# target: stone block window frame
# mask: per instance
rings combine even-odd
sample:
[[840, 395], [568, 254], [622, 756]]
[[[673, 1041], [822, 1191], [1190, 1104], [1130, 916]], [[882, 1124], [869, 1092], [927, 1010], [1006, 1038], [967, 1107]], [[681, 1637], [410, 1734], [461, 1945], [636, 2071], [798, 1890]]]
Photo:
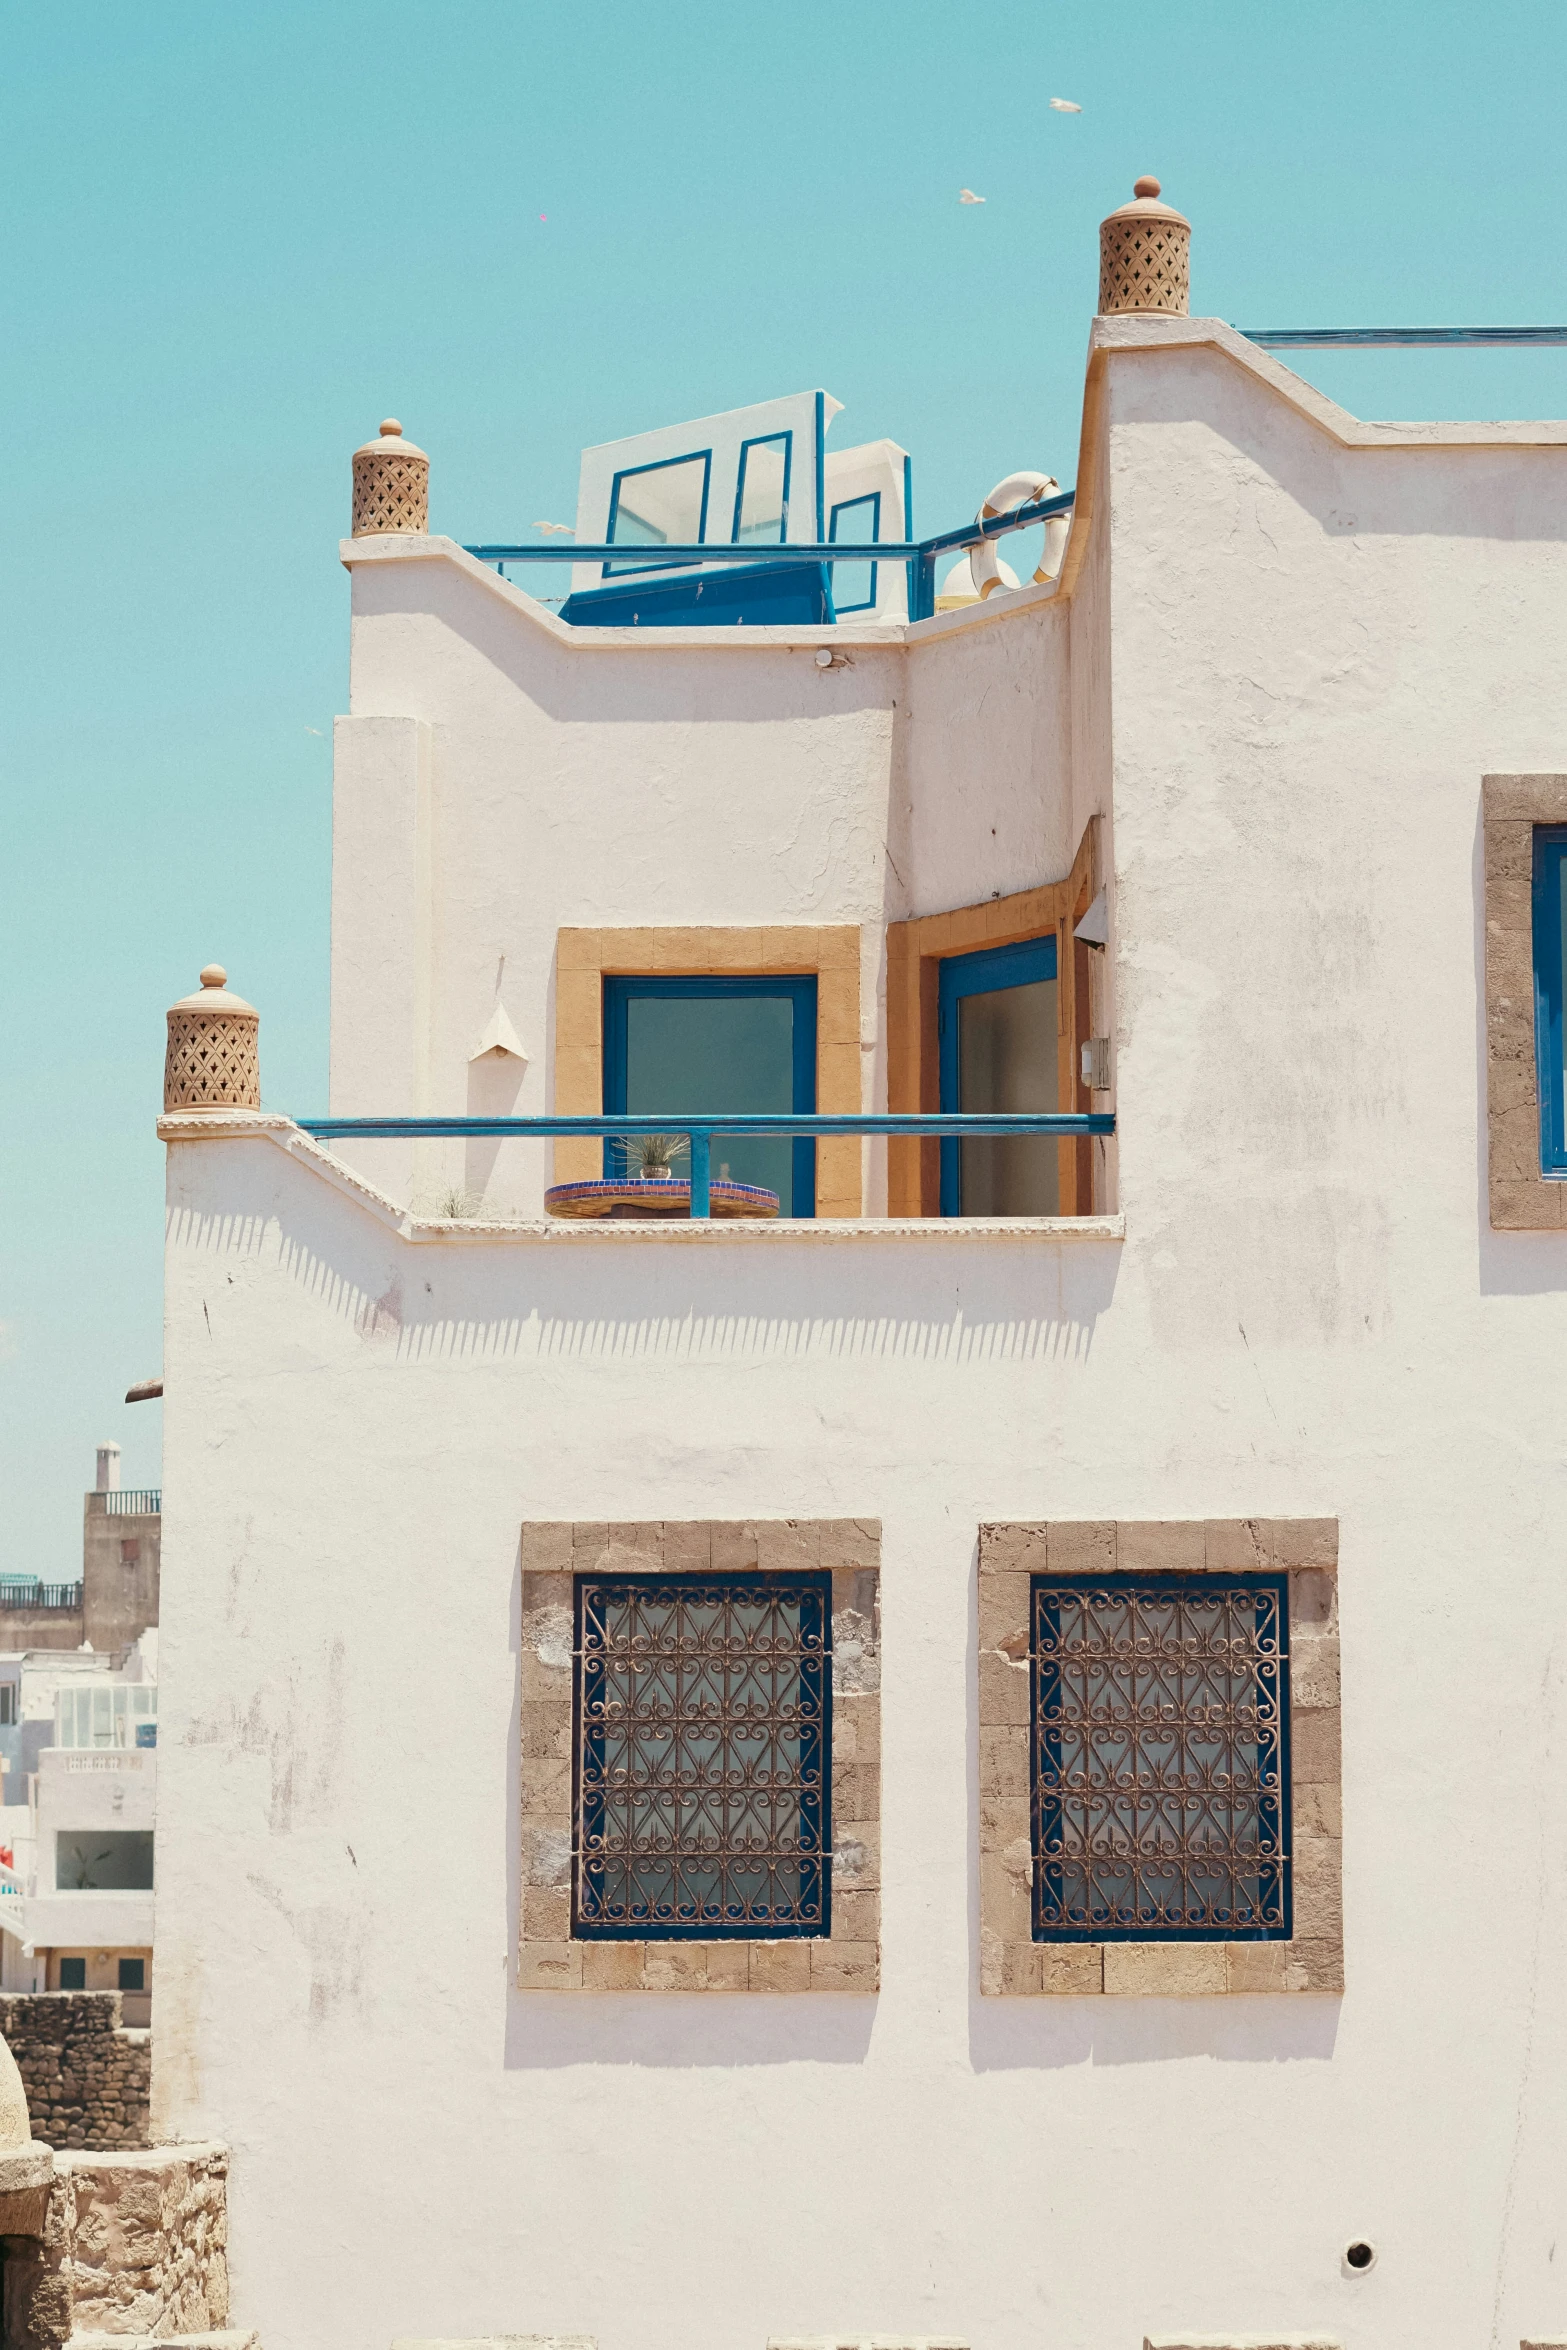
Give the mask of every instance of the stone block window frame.
[[[858, 924], [562, 928], [557, 935], [554, 1108], [563, 1115], [601, 1115], [604, 1107], [603, 979], [614, 976], [746, 976], [813, 975], [817, 978], [817, 1109], [822, 1114], [857, 1114], [864, 1108], [861, 1045], [861, 933]], [[816, 1145], [816, 1217], [858, 1217], [863, 1213], [862, 1146], [858, 1137], [821, 1138]], [[554, 1182], [593, 1180], [602, 1175], [602, 1143], [564, 1137], [553, 1144]]]
[[1562, 955], [1558, 905], [1556, 938], [1536, 916], [1550, 911], [1551, 831], [1567, 825], [1567, 774], [1494, 774], [1483, 777], [1486, 1060], [1489, 1221], [1494, 1230], [1560, 1230], [1567, 1226], [1567, 1161], [1552, 1168], [1551, 1132], [1561, 1132], [1552, 1090], [1561, 1084], [1558, 1061], [1542, 1086], [1545, 1057], [1561, 1039], [1550, 1034], [1552, 986], [1560, 1001]]
[[[1334, 1520], [1061, 1521], [981, 1526], [979, 1542], [979, 1753], [980, 1989], [985, 1995], [1196, 1996], [1249, 1992], [1340, 1992], [1343, 1988], [1341, 1775], [1337, 1595], [1337, 1526]], [[1288, 1580], [1291, 1659], [1289, 1740], [1293, 1930], [1287, 1939], [1035, 1940], [1031, 1772], [1032, 1580], [1035, 1576], [1096, 1578], [1118, 1572], [1163, 1581], [1177, 1574], [1284, 1574]]]
[[[517, 1988], [562, 1991], [711, 1991], [875, 1993], [879, 1985], [880, 1901], [880, 1524], [874, 1520], [695, 1521], [617, 1523], [525, 1522], [521, 1542], [521, 1891]], [[832, 1577], [831, 1848], [830, 1931], [824, 1938], [675, 1940], [581, 1939], [572, 1930], [572, 1892], [576, 1854], [573, 1729], [575, 1592], [578, 1575], [688, 1574], [704, 1578], [758, 1572], [827, 1571]]]

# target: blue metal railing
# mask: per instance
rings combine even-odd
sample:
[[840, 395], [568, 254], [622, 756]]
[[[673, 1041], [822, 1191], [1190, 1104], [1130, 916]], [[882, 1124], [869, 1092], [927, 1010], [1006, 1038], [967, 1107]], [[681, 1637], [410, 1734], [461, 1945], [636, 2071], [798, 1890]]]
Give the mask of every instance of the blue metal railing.
[[116, 1515], [161, 1514], [161, 1489], [129, 1489], [117, 1488], [91, 1494], [88, 1501], [95, 1511]]
[[808, 564], [903, 561], [908, 568], [910, 620], [932, 617], [935, 605], [935, 565], [941, 555], [972, 547], [1072, 510], [1076, 492], [1065, 492], [1055, 497], [1021, 506], [983, 523], [977, 521], [918, 541], [757, 544], [671, 544], [639, 549], [622, 544], [577, 544], [522, 545], [493, 543], [467, 545], [463, 551], [495, 566], [504, 578], [507, 562], [612, 563], [628, 568], [644, 564], [649, 572], [672, 567], [718, 563]]
[[712, 1136], [876, 1136], [959, 1139], [974, 1137], [1030, 1135], [1060, 1140], [1114, 1134], [1114, 1113], [787, 1114], [783, 1113], [716, 1114], [694, 1122], [686, 1113], [603, 1116], [530, 1116], [506, 1118], [458, 1118], [354, 1117], [296, 1120], [298, 1126], [313, 1137], [404, 1138], [606, 1137], [654, 1133], [686, 1136], [690, 1153], [691, 1218], [709, 1218]]
[[[504, 578], [507, 562], [617, 564], [629, 570], [730, 563], [808, 564], [904, 561], [908, 567], [910, 620], [929, 618], [934, 612], [934, 569], [938, 558], [1072, 510], [1076, 492], [1066, 492], [1052, 499], [1033, 503], [984, 523], [976, 522], [917, 541], [771, 545], [719, 543], [674, 544], [639, 550], [623, 544], [470, 544], [464, 551], [495, 566]], [[1495, 326], [1306, 328], [1238, 331], [1263, 350], [1349, 347], [1474, 347], [1567, 345], [1567, 326]]]
[[1352, 347], [1426, 347], [1567, 346], [1567, 326], [1514, 326], [1458, 327], [1429, 327], [1263, 330], [1236, 330], [1265, 349]]

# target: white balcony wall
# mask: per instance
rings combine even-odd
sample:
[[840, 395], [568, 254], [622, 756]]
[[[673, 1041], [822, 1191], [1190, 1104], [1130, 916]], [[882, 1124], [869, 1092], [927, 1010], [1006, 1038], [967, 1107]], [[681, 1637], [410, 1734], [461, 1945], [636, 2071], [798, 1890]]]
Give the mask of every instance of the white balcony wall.
[[[1064, 624], [1037, 595], [1007, 623], [941, 621], [921, 636], [892, 625], [837, 631], [571, 631], [446, 542], [364, 541], [345, 546], [354, 581], [351, 715], [337, 724], [333, 910], [332, 1107], [337, 1114], [511, 1115], [550, 1108], [556, 931], [564, 925], [861, 924], [868, 1107], [886, 1098], [878, 1053], [885, 922], [1056, 880], [1072, 863]], [[345, 1155], [385, 1188], [429, 1208], [462, 1179], [462, 1145], [345, 1145]], [[489, 1188], [494, 1205], [540, 1209], [544, 1161], [537, 1145], [503, 1145]], [[529, 1059], [469, 1063], [499, 999]]]

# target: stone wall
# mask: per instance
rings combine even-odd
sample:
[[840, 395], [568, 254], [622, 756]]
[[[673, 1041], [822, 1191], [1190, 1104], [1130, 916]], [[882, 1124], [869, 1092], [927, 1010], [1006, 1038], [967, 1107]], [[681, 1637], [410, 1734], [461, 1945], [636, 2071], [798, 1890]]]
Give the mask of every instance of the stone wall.
[[86, 1638], [94, 1650], [104, 1654], [131, 1645], [144, 1629], [158, 1624], [161, 1552], [161, 1514], [107, 1511], [104, 1505], [109, 1497], [90, 1491], [84, 1497], [83, 1560], [83, 1617]]
[[13, 2053], [26, 2088], [34, 2138], [59, 2149], [143, 2148], [149, 2143], [151, 2033], [123, 2028], [121, 1994], [112, 1991], [0, 1995], [0, 2030]]
[[[85, 1620], [83, 1607], [70, 1608], [12, 1607], [0, 1611], [0, 1641], [9, 1655], [35, 1649], [59, 1650], [80, 1649], [85, 1638]], [[25, 1793], [12, 1799], [25, 1800]]]
[[4, 2338], [20, 2350], [53, 2350], [74, 2336], [197, 2336], [225, 2329], [228, 2317], [227, 2226], [227, 2149], [210, 2142], [118, 2153], [80, 2153], [61, 2157], [49, 2192], [42, 2240], [6, 2240]]

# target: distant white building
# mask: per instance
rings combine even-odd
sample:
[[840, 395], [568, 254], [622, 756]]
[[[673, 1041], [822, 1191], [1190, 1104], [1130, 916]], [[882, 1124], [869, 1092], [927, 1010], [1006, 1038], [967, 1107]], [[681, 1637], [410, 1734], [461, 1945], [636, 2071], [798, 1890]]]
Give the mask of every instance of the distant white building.
[[[1567, 1986], [1567, 1782], [1561, 1768], [1567, 1125], [1562, 881], [1567, 862], [1567, 423], [1364, 424], [1218, 318], [1185, 316], [1185, 223], [1146, 193], [1107, 222], [1069, 542], [1059, 575], [916, 621], [574, 626], [426, 525], [424, 458], [386, 432], [358, 468], [349, 701], [335, 750], [331, 1112], [472, 1127], [319, 1141], [258, 1099], [251, 1011], [220, 984], [170, 1014], [163, 1662], [154, 2119], [160, 2135], [234, 2142], [234, 2310], [270, 2347], [586, 2333], [607, 2350], [732, 2350], [874, 2339], [1022, 2350], [1293, 2343], [1398, 2350], [1567, 2338], [1560, 2213]], [[673, 1129], [709, 1115], [740, 1214], [703, 1220], [584, 1130], [545, 1145], [477, 1121], [639, 1113]], [[861, 1116], [1114, 1117], [1114, 1132], [724, 1132], [723, 1119]], [[109, 1831], [110, 1785], [52, 1756], [55, 1836]], [[408, 1760], [414, 1701], [441, 1763]]]
[[118, 1989], [125, 1994], [124, 2020], [145, 2025], [150, 2016], [157, 1759], [157, 1632], [149, 1630], [130, 1652], [113, 1662], [86, 1651], [41, 1651], [0, 1658], [0, 1712], [13, 1715], [12, 1739], [25, 1744], [30, 1766], [23, 1774], [8, 1763], [7, 1777], [26, 1792], [0, 1809], [0, 1990]]

